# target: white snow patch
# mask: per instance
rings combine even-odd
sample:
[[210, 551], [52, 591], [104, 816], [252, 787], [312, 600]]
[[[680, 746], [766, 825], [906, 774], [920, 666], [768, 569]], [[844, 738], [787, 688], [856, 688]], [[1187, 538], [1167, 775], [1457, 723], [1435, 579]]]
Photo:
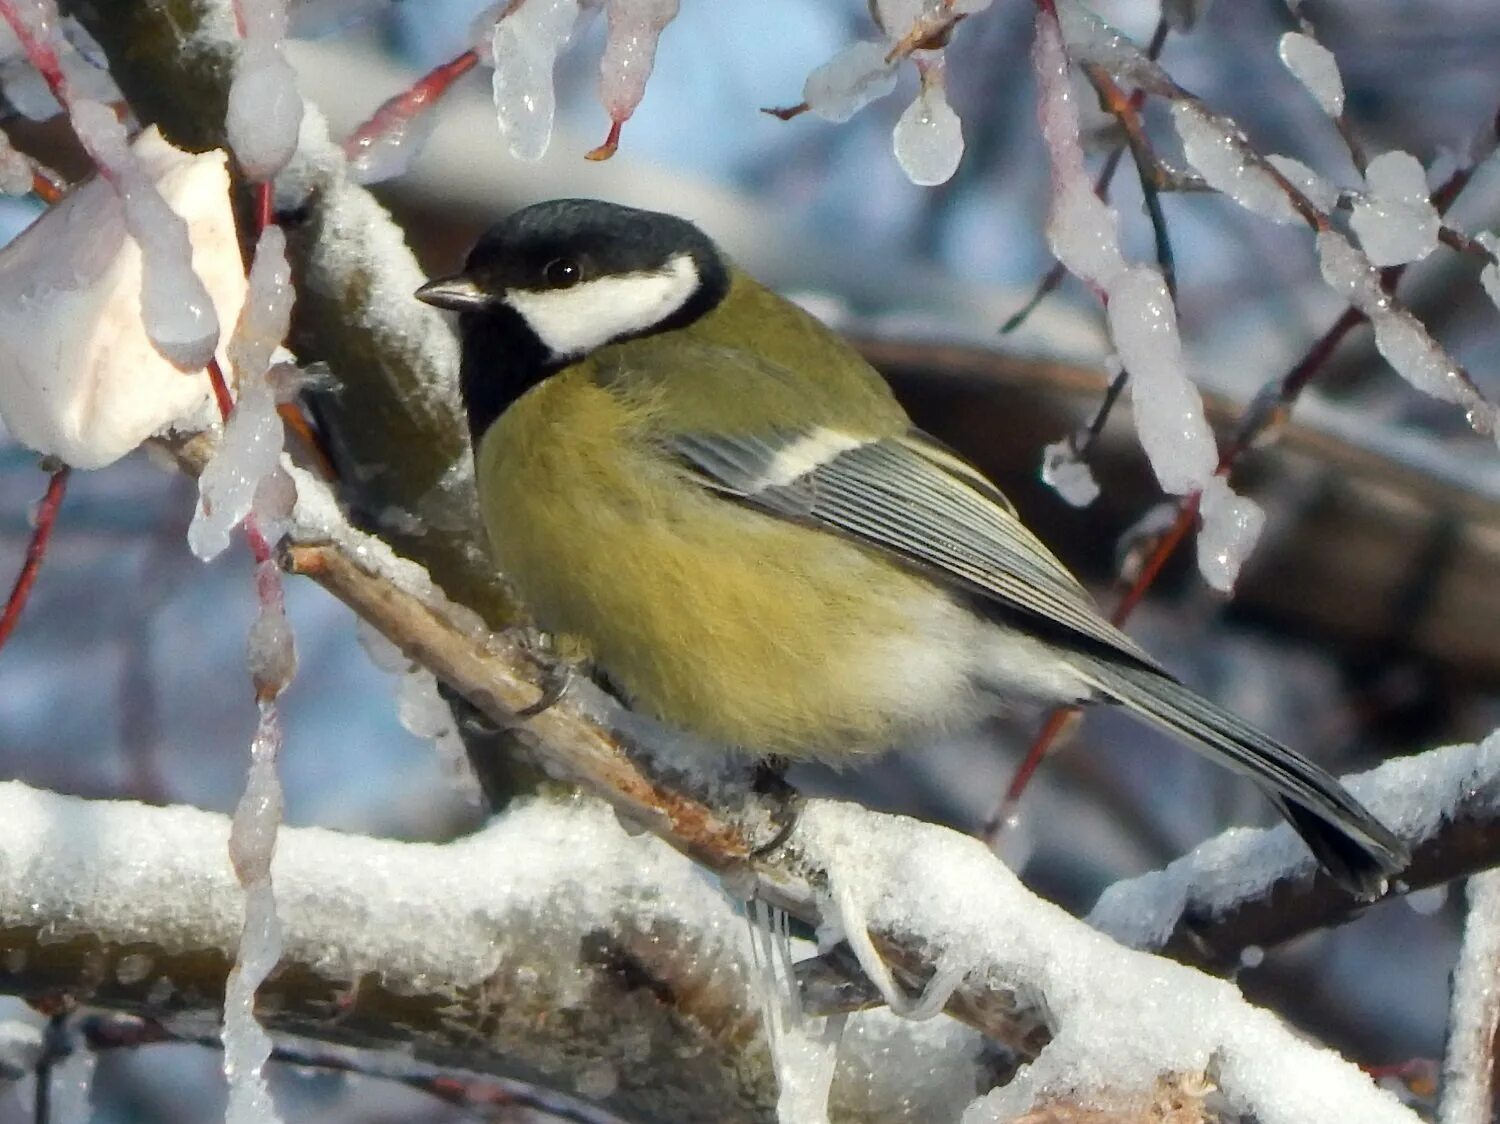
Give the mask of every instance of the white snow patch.
[[1330, 118], [1338, 118], [1343, 112], [1345, 93], [1341, 76], [1333, 53], [1312, 37], [1297, 30], [1283, 34], [1278, 47], [1279, 57], [1288, 70], [1308, 91]]
[[[1268, 829], [1235, 828], [1211, 839], [1165, 868], [1107, 887], [1088, 916], [1088, 922], [1123, 943], [1138, 948], [1161, 948], [1190, 903], [1194, 915], [1211, 919], [1264, 892], [1273, 881], [1311, 871], [1315, 861], [1288, 825], [1281, 824]], [[1481, 744], [1444, 747], [1390, 762], [1363, 774], [1342, 778], [1347, 788], [1381, 821], [1407, 841], [1429, 838], [1464, 805], [1475, 815], [1500, 805], [1500, 734], [1493, 734]]]
[[1440, 1124], [1488, 1124], [1493, 1118], [1494, 1041], [1500, 1018], [1500, 991], [1495, 974], [1500, 960], [1500, 871], [1487, 871], [1470, 878], [1467, 890], [1469, 908], [1459, 959], [1453, 975], [1453, 991], [1447, 1043], [1443, 1066], [1442, 1094], [1438, 1116]]
[[1043, 482], [1050, 486], [1070, 505], [1081, 508], [1090, 506], [1100, 493], [1100, 489], [1087, 462], [1080, 457], [1072, 441], [1065, 439], [1048, 445], [1044, 448], [1041, 475]]
[[1366, 171], [1367, 192], [1354, 201], [1351, 225], [1367, 257], [1375, 266], [1391, 266], [1422, 260], [1437, 246], [1441, 220], [1430, 200], [1425, 170], [1415, 156], [1402, 151], [1382, 153], [1369, 162]]
[[44, 1031], [40, 1025], [8, 1017], [0, 1022], [0, 1079], [8, 1081], [18, 1080], [34, 1071], [44, 1051]]
[[1405, 896], [1404, 901], [1411, 910], [1421, 916], [1431, 916], [1437, 914], [1446, 905], [1449, 895], [1449, 885], [1441, 884], [1421, 890], [1412, 891]]
[[[96, 178], [76, 188], [0, 251], [0, 413], [9, 431], [25, 445], [83, 469], [110, 465], [152, 435], [176, 426], [201, 428], [215, 417], [209, 381], [200, 369], [188, 373], [162, 355], [149, 339], [141, 313], [146, 291], [161, 282], [128, 226], [125, 206], [104, 179]], [[234, 322], [245, 296], [246, 284], [229, 196], [229, 180], [222, 151], [192, 154], [173, 148], [154, 127], [144, 130], [132, 145], [135, 161], [185, 228], [192, 247], [192, 268], [211, 296], [214, 322]], [[229, 364], [226, 341], [219, 348], [220, 363]]]
[[1197, 543], [1199, 568], [1208, 584], [1222, 592], [1232, 591], [1240, 570], [1258, 540], [1265, 521], [1264, 511], [1254, 501], [1233, 492], [1222, 476], [1215, 475], [1209, 479], [1203, 489], [1200, 504], [1201, 531]]
[[1127, 950], [1031, 893], [979, 841], [927, 824], [824, 801], [807, 806], [796, 831], [806, 856], [859, 901], [866, 925], [873, 931], [921, 943], [926, 959], [939, 965], [965, 965], [971, 979], [987, 981], [1021, 998], [1032, 997], [1053, 1038], [1011, 1083], [973, 1102], [963, 1116], [966, 1124], [1014, 1121], [1049, 1094], [1151, 1091], [1162, 1074], [1202, 1075], [1212, 1068], [1227, 1110], [1270, 1124], [1305, 1124], [1310, 1120], [1359, 1120], [1364, 1124], [1415, 1124], [1417, 1117], [1352, 1064], [1305, 1042], [1272, 1015], [1247, 1005], [1232, 984], [1154, 956]]

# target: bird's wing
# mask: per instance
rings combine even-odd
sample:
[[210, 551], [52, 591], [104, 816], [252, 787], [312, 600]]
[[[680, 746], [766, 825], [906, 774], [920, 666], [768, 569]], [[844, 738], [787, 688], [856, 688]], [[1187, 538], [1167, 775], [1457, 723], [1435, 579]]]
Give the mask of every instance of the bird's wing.
[[976, 469], [919, 429], [883, 438], [859, 438], [825, 426], [795, 431], [770, 431], [752, 435], [687, 432], [670, 435], [666, 444], [707, 487], [763, 511], [825, 529], [878, 548], [915, 567], [1001, 607], [1019, 611], [1061, 633], [1062, 637], [1097, 651], [1101, 647], [1140, 666], [1160, 671], [1154, 660], [1103, 617], [1075, 578], [1021, 522], [1006, 497]]

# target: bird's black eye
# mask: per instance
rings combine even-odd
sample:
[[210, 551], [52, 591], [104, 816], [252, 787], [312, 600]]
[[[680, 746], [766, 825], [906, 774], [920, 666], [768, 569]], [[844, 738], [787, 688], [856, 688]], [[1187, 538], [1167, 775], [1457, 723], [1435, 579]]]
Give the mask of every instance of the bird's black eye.
[[559, 289], [571, 287], [581, 280], [581, 269], [575, 261], [565, 258], [558, 258], [550, 261], [543, 267], [543, 279], [548, 288]]

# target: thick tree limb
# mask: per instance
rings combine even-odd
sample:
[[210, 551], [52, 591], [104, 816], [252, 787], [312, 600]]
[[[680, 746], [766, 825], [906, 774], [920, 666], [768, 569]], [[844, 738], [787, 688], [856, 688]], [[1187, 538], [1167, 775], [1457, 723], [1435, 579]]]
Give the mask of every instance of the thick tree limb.
[[[410, 1050], [423, 1061], [569, 1089], [592, 1080], [598, 1102], [633, 1119], [774, 1120], [775, 1084], [759, 1027], [745, 947], [749, 932], [725, 899], [686, 862], [650, 836], [627, 837], [603, 807], [587, 800], [523, 804], [471, 838], [446, 845], [405, 844], [288, 827], [279, 838], [274, 870], [286, 944], [282, 963], [258, 995], [259, 1016], [272, 1030], [365, 1048]], [[183, 1035], [215, 1027], [243, 901], [227, 859], [227, 819], [191, 809], [83, 801], [0, 783], [0, 991], [33, 996], [69, 993], [90, 1004], [151, 1016]], [[922, 1120], [939, 1092], [911, 1090], [922, 1107], [884, 1109], [858, 1094], [870, 1076], [852, 1064], [844, 1119]], [[898, 1029], [892, 1048], [938, 1057], [934, 1035], [914, 1025]], [[962, 1049], [942, 1073], [955, 1079], [963, 1070]], [[969, 1096], [978, 1072], [969, 1064]]]
[[[447, 845], [407, 844], [286, 828], [274, 867], [287, 952], [260, 995], [261, 1018], [273, 1029], [367, 1048], [408, 1047], [422, 1060], [566, 1088], [588, 1073], [599, 1080], [597, 1101], [626, 1116], [660, 1119], [771, 1120], [775, 1098], [743, 952], [748, 932], [719, 892], [654, 837], [626, 835], [601, 805], [575, 798], [522, 803], [475, 837]], [[1026, 1070], [988, 1103], [1005, 1120], [1062, 1087], [1148, 1096], [1163, 1076], [1202, 1074], [1212, 1061], [1221, 1093], [1232, 1108], [1272, 1123], [1307, 1119], [1336, 1104], [1369, 1124], [1413, 1124], [1416, 1118], [1351, 1065], [1300, 1040], [1270, 1015], [1245, 1005], [1231, 986], [1158, 958], [1121, 948], [1030, 893], [977, 842], [950, 831], [829, 801], [810, 802], [787, 847], [805, 869], [822, 871], [834, 923], [875, 934], [886, 947], [916, 949], [978, 998], [1029, 995], [1043, 1004], [1052, 1038]], [[83, 801], [0, 784], [0, 990], [32, 996], [65, 992], [95, 1005], [150, 1015], [181, 1031], [215, 1018], [243, 904], [226, 857], [227, 820], [198, 810]], [[846, 1042], [835, 1098], [836, 1119], [943, 1120], [977, 1090], [974, 1042], [943, 1023], [893, 1022], [882, 1012]]]

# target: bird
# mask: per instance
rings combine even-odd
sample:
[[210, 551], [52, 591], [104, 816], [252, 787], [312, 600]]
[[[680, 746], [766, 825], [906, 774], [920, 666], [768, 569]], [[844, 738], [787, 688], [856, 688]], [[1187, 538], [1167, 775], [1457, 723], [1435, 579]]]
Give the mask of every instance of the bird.
[[1104, 616], [1077, 579], [1026, 526], [1007, 497], [973, 465], [913, 423], [882, 376], [834, 331], [736, 266], [698, 226], [673, 215], [588, 199], [557, 199], [522, 208], [483, 233], [458, 273], [427, 282], [415, 297], [458, 314], [460, 388], [475, 452], [476, 490], [494, 562], [561, 656], [587, 667], [632, 709], [707, 744], [765, 759], [818, 760], [840, 765], [975, 725], [1018, 704], [1114, 703], [1257, 783], [1336, 882], [1360, 898], [1378, 897], [1408, 862], [1407, 848], [1328, 772], [1187, 687]]

